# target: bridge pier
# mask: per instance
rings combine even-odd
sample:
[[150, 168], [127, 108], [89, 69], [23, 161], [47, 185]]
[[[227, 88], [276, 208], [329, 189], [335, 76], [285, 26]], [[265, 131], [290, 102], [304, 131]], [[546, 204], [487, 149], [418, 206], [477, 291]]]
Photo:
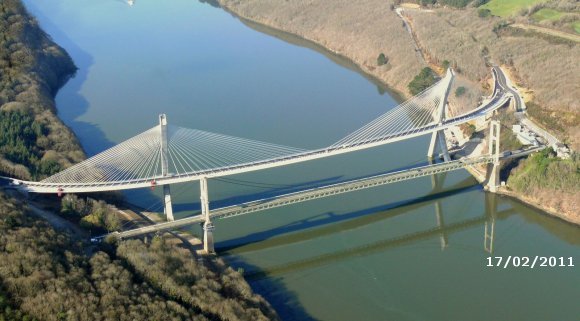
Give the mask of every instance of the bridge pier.
[[202, 214], [205, 219], [203, 226], [204, 236], [203, 241], [204, 251], [208, 254], [216, 253], [215, 252], [213, 235], [213, 231], [215, 228], [210, 218], [209, 206], [209, 202], [207, 182], [207, 178], [204, 177], [200, 179], [200, 194], [201, 206]]
[[170, 185], [163, 185], [164, 203], [164, 213], [166, 217], [167, 221], [174, 221], [174, 217], [173, 213], [171, 196], [170, 189]]
[[447, 146], [446, 139], [445, 135], [443, 130], [440, 130], [433, 133], [431, 139], [430, 144], [427, 155], [429, 158], [433, 158], [437, 155], [435, 155], [435, 150], [438, 144], [444, 159], [444, 161], [450, 161], [451, 159]]
[[[161, 175], [164, 177], [168, 176], [169, 172], [168, 165], [168, 152], [167, 148], [168, 144], [167, 139], [167, 118], [165, 114], [160, 114], [159, 117], [160, 126], [161, 146]], [[164, 203], [164, 213], [166, 216], [167, 221], [174, 221], [170, 189], [170, 185], [163, 185]]]
[[488, 174], [487, 187], [490, 192], [495, 193], [500, 185], [500, 163], [499, 159], [500, 149], [500, 125], [499, 121], [490, 121], [489, 147], [489, 153], [493, 158], [493, 163], [488, 165]]

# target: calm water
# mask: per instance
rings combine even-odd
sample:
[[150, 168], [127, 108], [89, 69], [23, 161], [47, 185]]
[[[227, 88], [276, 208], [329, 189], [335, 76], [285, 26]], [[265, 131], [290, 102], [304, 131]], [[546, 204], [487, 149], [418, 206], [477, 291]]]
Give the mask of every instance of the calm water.
[[[216, 222], [217, 251], [233, 265], [244, 269], [254, 289], [269, 300], [285, 320], [576, 320], [579, 315], [580, 275], [577, 268], [486, 268], [488, 254], [484, 248], [485, 223], [495, 226], [494, 256], [573, 256], [580, 266], [580, 230], [511, 200], [486, 194], [466, 172], [456, 172], [434, 178], [425, 178]], [[157, 1], [138, 0], [133, 7], [120, 0], [25, 0], [26, 4], [48, 33], [71, 54], [79, 68], [78, 74], [60, 91], [57, 102], [60, 115], [75, 132], [90, 156], [157, 124], [157, 114], [166, 112], [170, 122], [178, 125], [304, 148], [327, 146], [396, 105], [395, 100], [382, 88], [344, 61], [294, 37], [244, 23], [220, 9], [194, 0]], [[291, 189], [383, 172], [425, 161], [428, 138], [424, 137], [364, 152], [209, 182], [212, 207]], [[195, 183], [172, 187], [179, 217], [189, 215], [198, 210], [199, 191]], [[151, 209], [160, 209], [154, 191], [128, 191], [130, 201]]]

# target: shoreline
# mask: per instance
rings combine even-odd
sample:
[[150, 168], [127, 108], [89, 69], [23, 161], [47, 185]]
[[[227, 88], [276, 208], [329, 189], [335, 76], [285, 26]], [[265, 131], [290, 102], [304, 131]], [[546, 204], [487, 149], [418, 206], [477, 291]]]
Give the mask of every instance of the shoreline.
[[238, 15], [224, 6], [222, 9], [237, 19], [250, 28], [259, 32], [275, 37], [291, 44], [313, 50], [323, 55], [335, 63], [343, 67], [353, 71], [364, 77], [378, 87], [386, 91], [395, 100], [400, 103], [404, 102], [411, 97], [400, 90], [392, 86], [378, 76], [364, 69], [352, 59], [328, 48], [321, 44], [315, 41], [293, 33], [265, 24], [260, 23]]
[[[306, 47], [314, 50], [322, 54], [336, 63], [360, 74], [375, 84], [381, 86], [387, 90], [397, 102], [403, 102], [411, 97], [408, 93], [407, 82], [403, 82], [398, 84], [391, 83], [374, 70], [380, 70], [381, 67], [373, 65], [368, 65], [363, 61], [358, 61], [344, 50], [338, 50], [332, 48], [322, 40], [318, 40], [303, 33], [297, 32], [282, 28], [264, 19], [258, 20], [243, 14], [229, 5], [223, 0], [216, 0], [217, 5], [222, 9], [252, 29], [265, 33], [296, 45]], [[286, 35], [299, 40], [304, 43], [297, 43], [291, 39], [284, 38], [278, 35]], [[409, 81], [413, 78], [415, 74], [409, 77]], [[420, 66], [419, 70], [426, 66]], [[389, 61], [389, 66], [392, 67]]]
[[562, 221], [580, 228], [580, 217], [571, 217], [552, 208], [546, 207], [532, 199], [507, 189], [504, 187], [498, 188], [497, 194], [508, 197], [527, 206], [529, 206], [540, 211], [544, 215], [556, 218]]
[[[313, 49], [326, 56], [340, 65], [353, 70], [350, 66], [345, 66], [328, 55], [333, 55], [349, 63], [349, 65], [356, 67], [356, 71], [374, 83], [376, 81], [386, 88], [390, 94], [394, 94], [394, 99], [400, 102], [410, 98], [401, 89], [390, 84], [379, 76], [372, 73], [372, 71], [365, 68], [351, 57], [342, 53], [327, 47], [322, 43], [303, 34], [294, 33], [288, 30], [285, 30], [264, 21], [259, 21], [242, 15], [231, 7], [225, 4], [223, 0], [218, 0], [220, 7], [227, 12], [251, 28], [268, 34], [277, 37], [275, 33], [282, 33], [302, 40], [315, 46], [317, 49], [307, 46], [306, 47]], [[566, 222], [580, 227], [580, 218], [573, 218], [566, 214], [544, 206], [533, 199], [512, 191], [507, 191], [504, 187], [499, 189], [497, 193], [511, 198], [516, 201], [520, 202], [542, 212], [547, 215], [560, 219]], [[469, 173], [480, 182], [484, 181], [485, 177], [482, 178], [480, 173], [469, 168], [465, 168]], [[249, 24], [259, 27], [266, 28], [266, 31], [255, 28]], [[279, 37], [283, 40], [296, 44], [295, 42]]]

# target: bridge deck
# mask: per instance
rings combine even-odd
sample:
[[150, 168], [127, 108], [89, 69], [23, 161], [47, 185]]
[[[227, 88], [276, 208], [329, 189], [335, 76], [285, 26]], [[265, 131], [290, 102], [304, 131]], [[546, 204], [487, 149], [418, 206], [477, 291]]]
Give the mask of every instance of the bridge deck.
[[[434, 124], [406, 132], [372, 139], [354, 144], [315, 150], [263, 161], [191, 173], [154, 178], [156, 185], [164, 185], [194, 181], [204, 177], [209, 178], [226, 176], [288, 165], [332, 156], [370, 148], [428, 134], [482, 117], [504, 105], [511, 98], [498, 92], [489, 103], [478, 108], [467, 114], [449, 119], [439, 124]], [[74, 193], [108, 191], [150, 187], [152, 178], [138, 180], [87, 184], [63, 184], [36, 182], [21, 182], [26, 186], [22, 187], [30, 192], [41, 193], [56, 193], [58, 188], [67, 193]]]

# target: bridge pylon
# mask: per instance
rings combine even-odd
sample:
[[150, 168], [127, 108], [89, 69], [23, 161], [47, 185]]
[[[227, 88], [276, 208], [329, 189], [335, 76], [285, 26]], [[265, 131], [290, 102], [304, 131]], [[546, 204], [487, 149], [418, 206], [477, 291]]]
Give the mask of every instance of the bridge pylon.
[[[167, 177], [169, 174], [168, 158], [169, 160], [168, 151], [167, 126], [167, 118], [165, 114], [160, 114], [159, 117], [160, 126], [161, 144], [161, 173], [163, 177]], [[170, 188], [169, 184], [163, 185], [164, 203], [164, 213], [168, 221], [174, 221]]]
[[500, 149], [500, 125], [499, 121], [493, 120], [490, 123], [490, 130], [488, 146], [489, 146], [489, 153], [493, 158], [493, 163], [488, 165], [488, 173], [487, 186], [489, 191], [493, 193], [497, 192], [497, 189], [500, 185], [500, 163], [499, 159]]
[[[434, 122], [440, 124], [445, 120], [446, 116], [446, 112], [447, 100], [453, 80], [454, 74], [451, 68], [448, 68], [446, 78], [449, 77], [449, 82], [447, 86], [443, 88], [440, 94], [440, 102], [438, 108], [435, 112], [434, 117]], [[451, 159], [448, 149], [445, 135], [444, 130], [439, 130], [432, 133], [430, 144], [427, 155], [429, 158], [433, 158], [435, 155], [435, 150], [438, 144], [445, 161], [450, 161]]]
[[204, 236], [203, 241], [204, 251], [208, 254], [216, 253], [215, 252], [213, 234], [214, 226], [210, 219], [209, 204], [209, 200], [207, 182], [207, 178], [203, 177], [200, 180], [200, 195], [202, 215], [205, 220], [203, 226]]

